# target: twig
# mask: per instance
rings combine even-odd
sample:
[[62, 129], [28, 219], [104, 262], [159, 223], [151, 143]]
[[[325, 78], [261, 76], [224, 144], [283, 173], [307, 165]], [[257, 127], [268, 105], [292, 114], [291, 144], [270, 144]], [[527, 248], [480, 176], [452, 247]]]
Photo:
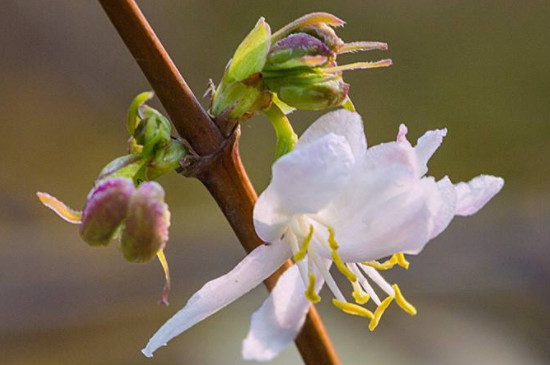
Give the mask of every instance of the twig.
[[[249, 252], [263, 243], [256, 235], [252, 222], [252, 210], [257, 197], [240, 160], [237, 137], [231, 148], [220, 150], [225, 144], [225, 137], [218, 127], [201, 106], [170, 58], [134, 0], [98, 0], [155, 91], [181, 137], [187, 140], [199, 156], [218, 156], [213, 160], [209, 161], [208, 168], [200, 169], [194, 174], [206, 187], [217, 202], [245, 250]], [[338, 365], [340, 362], [317, 312], [312, 305], [302, 331], [296, 339], [296, 345], [306, 365]], [[273, 288], [278, 278], [291, 263], [290, 260], [274, 274], [264, 281], [269, 291]]]

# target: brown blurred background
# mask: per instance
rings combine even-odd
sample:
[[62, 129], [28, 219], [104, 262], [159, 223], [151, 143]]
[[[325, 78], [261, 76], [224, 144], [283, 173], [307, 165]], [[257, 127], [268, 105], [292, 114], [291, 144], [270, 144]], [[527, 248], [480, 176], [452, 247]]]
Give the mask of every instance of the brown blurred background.
[[[430, 164], [431, 174], [439, 178], [447, 174], [456, 182], [484, 173], [502, 176], [507, 181], [502, 193], [476, 216], [457, 219], [416, 258], [408, 271], [396, 269], [386, 276], [400, 284], [408, 298], [420, 309], [417, 317], [411, 318], [393, 306], [375, 333], [368, 332], [365, 322], [340, 313], [325, 300], [318, 306], [344, 364], [550, 364], [550, 240], [549, 139], [545, 133], [550, 118], [550, 4], [546, 0], [512, 1], [359, 0], [342, 2], [280, 0], [276, 1], [140, 0], [141, 6], [195, 93], [202, 95], [209, 77], [218, 80], [231, 53], [261, 15], [276, 29], [310, 11], [330, 11], [349, 22], [339, 33], [346, 40], [387, 40], [391, 51], [347, 56], [347, 61], [391, 57], [395, 64], [389, 69], [347, 73], [353, 99], [365, 121], [370, 145], [393, 139], [400, 122], [407, 123], [413, 140], [429, 128], [448, 127], [449, 135]], [[155, 305], [164, 281], [159, 264], [138, 265], [125, 262], [116, 248], [93, 249], [80, 241], [76, 228], [63, 222], [37, 202], [35, 191], [47, 191], [79, 209], [102, 165], [125, 152], [125, 111], [134, 95], [150, 88], [96, 1], [1, 0], [0, 5], [0, 364], [241, 364], [240, 343], [246, 334], [250, 315], [267, 294], [262, 287], [177, 338], [148, 361], [139, 352], [151, 334], [207, 280], [225, 273], [245, 255], [212, 199], [197, 181], [173, 175], [162, 178], [172, 213], [171, 237], [167, 251], [173, 275], [172, 305], [167, 308]], [[259, 192], [268, 184], [274, 138], [268, 122], [260, 116], [243, 125], [242, 157]], [[291, 117], [300, 132], [320, 114], [300, 111]], [[273, 364], [300, 364], [296, 349], [290, 347]]]

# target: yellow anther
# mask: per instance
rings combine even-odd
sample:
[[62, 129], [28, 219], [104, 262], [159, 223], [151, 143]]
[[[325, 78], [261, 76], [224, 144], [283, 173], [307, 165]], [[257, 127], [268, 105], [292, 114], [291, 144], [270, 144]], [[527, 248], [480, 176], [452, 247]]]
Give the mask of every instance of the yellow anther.
[[395, 267], [395, 263], [391, 262], [391, 259], [381, 263], [377, 261], [364, 262], [363, 264], [367, 266], [371, 267], [377, 270], [387, 270], [393, 268], [394, 265]]
[[387, 270], [393, 268], [396, 264], [408, 270], [410, 263], [406, 259], [403, 253], [395, 253], [391, 258], [386, 261], [382, 263], [376, 261], [364, 262], [363, 264], [371, 267], [377, 270]]
[[395, 293], [395, 299], [397, 303], [403, 310], [411, 315], [416, 315], [417, 311], [415, 307], [406, 300], [403, 296], [397, 284], [395, 284], [391, 286], [394, 289]]
[[329, 245], [330, 247], [333, 251], [338, 249], [340, 247], [335, 239], [335, 233], [334, 228], [330, 227], [328, 227], [329, 236], [328, 239]]
[[309, 283], [305, 293], [306, 298], [311, 302], [314, 303], [320, 302], [321, 298], [315, 291], [315, 284], [316, 278], [314, 274], [310, 272], [309, 277]]
[[333, 305], [335, 306], [344, 312], [348, 314], [364, 317], [366, 317], [372, 320], [374, 318], [374, 314], [371, 311], [356, 304], [350, 303], [345, 302], [337, 299], [333, 299]]
[[307, 253], [308, 248], [313, 236], [314, 230], [314, 229], [313, 225], [309, 225], [309, 232], [308, 234], [303, 241], [299, 251], [293, 256], [294, 262], [297, 262], [304, 259]]
[[356, 303], [361, 305], [366, 303], [369, 301], [370, 297], [362, 288], [357, 281], [352, 283], [354, 289], [352, 295]]
[[410, 265], [410, 264], [406, 259], [404, 254], [402, 253], [397, 253], [392, 256], [392, 259], [395, 258], [398, 265], [405, 269], [408, 269]]
[[370, 331], [374, 331], [376, 327], [377, 327], [382, 316], [385, 311], [394, 299], [393, 295], [388, 297], [384, 299], [381, 303], [376, 309], [369, 325], [369, 329]]
[[355, 274], [347, 267], [338, 254], [336, 250], [332, 250], [332, 259], [335, 264], [337, 268], [342, 274], [346, 276], [349, 281], [353, 283], [357, 281], [357, 278]]

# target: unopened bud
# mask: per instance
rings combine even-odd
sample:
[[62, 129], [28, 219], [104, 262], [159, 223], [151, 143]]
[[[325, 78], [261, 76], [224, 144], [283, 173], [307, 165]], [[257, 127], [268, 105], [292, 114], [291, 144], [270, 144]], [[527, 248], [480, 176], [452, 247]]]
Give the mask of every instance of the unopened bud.
[[80, 235], [85, 242], [92, 246], [106, 246], [113, 239], [126, 216], [130, 199], [135, 189], [132, 180], [127, 178], [110, 178], [101, 181], [96, 185], [89, 195], [82, 214], [82, 222], [80, 226]]
[[173, 171], [179, 167], [182, 160], [187, 154], [188, 152], [182, 143], [177, 140], [173, 139], [169, 142], [160, 148], [159, 147], [148, 163], [146, 170], [146, 176], [147, 180], [153, 180], [165, 174]]
[[129, 261], [134, 262], [145, 262], [153, 259], [158, 252], [163, 249], [168, 239], [168, 229], [170, 225], [170, 213], [167, 206], [164, 202], [164, 192], [161, 186], [155, 182], [145, 182], [135, 191], [130, 200], [128, 208], [128, 213], [121, 239], [121, 249], [125, 258]]

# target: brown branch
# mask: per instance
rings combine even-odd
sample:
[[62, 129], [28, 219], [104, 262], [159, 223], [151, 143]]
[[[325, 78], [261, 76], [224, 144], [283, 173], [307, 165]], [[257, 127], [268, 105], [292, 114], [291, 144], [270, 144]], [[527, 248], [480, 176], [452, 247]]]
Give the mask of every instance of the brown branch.
[[[252, 212], [257, 196], [250, 182], [240, 159], [238, 145], [238, 134], [231, 148], [224, 148], [225, 138], [216, 125], [201, 106], [175, 66], [138, 7], [134, 0], [98, 0], [155, 91], [170, 117], [178, 133], [187, 140], [199, 155], [217, 155], [206, 168], [200, 169], [196, 176], [206, 187], [217, 202], [245, 250], [249, 252], [263, 243], [256, 235], [252, 222]], [[296, 340], [296, 345], [306, 365], [336, 365], [340, 362], [316, 310], [312, 305], [302, 330]], [[265, 282], [266, 287], [271, 291], [281, 273], [292, 263], [289, 261]]]

